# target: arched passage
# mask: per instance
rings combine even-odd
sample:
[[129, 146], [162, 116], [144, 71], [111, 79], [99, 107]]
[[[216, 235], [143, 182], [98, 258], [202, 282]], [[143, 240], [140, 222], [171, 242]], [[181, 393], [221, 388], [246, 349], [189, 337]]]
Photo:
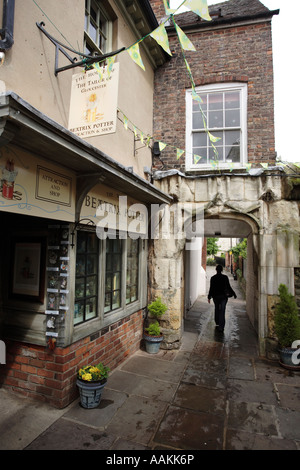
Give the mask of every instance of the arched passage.
[[204, 217], [203, 234], [192, 231], [195, 236], [194, 245], [194, 249], [190, 250], [186, 243], [185, 258], [185, 314], [197, 299], [199, 295], [205, 295], [207, 288], [206, 284], [207, 280], [206, 271], [202, 266], [205, 265], [206, 247], [204, 243], [204, 238], [236, 238], [247, 239], [247, 255], [246, 272], [245, 276], [246, 280], [246, 310], [249, 318], [257, 333], [260, 329], [259, 324], [260, 319], [258, 311], [259, 307], [258, 264], [257, 241], [258, 227], [255, 221], [251, 218], [245, 215], [229, 213], [223, 213], [216, 216], [217, 215]]

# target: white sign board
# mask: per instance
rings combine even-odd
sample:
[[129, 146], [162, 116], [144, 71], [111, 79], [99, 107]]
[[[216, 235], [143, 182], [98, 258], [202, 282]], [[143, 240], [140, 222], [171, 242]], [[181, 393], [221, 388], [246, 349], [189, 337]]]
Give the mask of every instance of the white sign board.
[[73, 75], [72, 81], [69, 120], [68, 129], [78, 136], [84, 139], [90, 137], [112, 133], [116, 131], [119, 72], [119, 63], [114, 63], [112, 71], [108, 74], [105, 70], [101, 79], [98, 73], [95, 69]]

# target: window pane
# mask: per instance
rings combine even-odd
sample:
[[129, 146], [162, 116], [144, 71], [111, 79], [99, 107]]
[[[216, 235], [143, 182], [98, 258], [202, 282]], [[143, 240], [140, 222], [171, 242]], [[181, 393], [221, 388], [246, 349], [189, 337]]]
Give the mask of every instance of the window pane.
[[203, 132], [202, 133], [198, 132], [200, 133], [194, 133], [193, 136], [193, 147], [206, 147], [207, 145], [207, 134]]
[[222, 110], [223, 108], [223, 93], [210, 93], [209, 96], [208, 103], [208, 107], [209, 111], [216, 110]]
[[228, 127], [239, 127], [240, 125], [240, 111], [238, 110], [229, 110], [225, 112], [225, 126]]
[[[98, 278], [98, 240], [96, 235], [97, 234], [78, 230], [77, 235], [76, 271], [75, 286], [75, 299], [74, 322], [75, 325], [86, 321], [97, 316], [97, 300]], [[89, 251], [95, 252], [93, 254], [89, 253]]]
[[211, 128], [219, 128], [223, 127], [223, 111], [210, 111], [208, 114], [208, 127]]
[[213, 147], [210, 147], [209, 150], [209, 159], [220, 161], [223, 161], [224, 152], [223, 151], [223, 147], [217, 147], [217, 151], [218, 155], [216, 155], [214, 150]]
[[228, 92], [226, 93], [225, 94], [225, 109], [239, 109], [240, 107], [240, 98], [239, 100], [240, 95], [239, 92]]
[[106, 239], [106, 263], [105, 286], [105, 304], [104, 311], [105, 313], [117, 308], [121, 307], [121, 293], [120, 293], [122, 278], [122, 240], [118, 239], [114, 240]]
[[202, 113], [198, 112], [194, 113], [193, 114], [193, 121], [192, 125], [193, 129], [203, 129], [204, 127], [204, 125]]

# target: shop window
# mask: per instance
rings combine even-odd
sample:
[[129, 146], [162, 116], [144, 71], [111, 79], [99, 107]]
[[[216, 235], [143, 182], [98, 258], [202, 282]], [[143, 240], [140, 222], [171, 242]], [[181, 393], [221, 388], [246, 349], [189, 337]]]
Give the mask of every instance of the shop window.
[[77, 235], [76, 275], [75, 284], [75, 300], [74, 323], [75, 325], [89, 320], [97, 316], [98, 281], [99, 248], [99, 241], [95, 233], [91, 232], [79, 231]]
[[[196, 169], [207, 168], [212, 162], [216, 162], [220, 168], [227, 168], [232, 164], [239, 166], [245, 165], [247, 158], [247, 88], [246, 84], [229, 83], [231, 84], [212, 85], [196, 88], [196, 92], [201, 99], [201, 111], [197, 100], [193, 99], [192, 90], [188, 91], [186, 97], [187, 122], [186, 137], [186, 165], [187, 169]], [[213, 142], [216, 152], [212, 145], [207, 130], [219, 140]]]
[[99, 1], [93, 0], [85, 0], [85, 21], [84, 46], [85, 54], [91, 55], [98, 54], [103, 54], [111, 50], [112, 28], [112, 23], [107, 13]]
[[129, 304], [137, 300], [138, 296], [138, 289], [139, 267], [139, 241], [135, 239], [127, 238], [127, 262], [126, 285], [126, 304]]

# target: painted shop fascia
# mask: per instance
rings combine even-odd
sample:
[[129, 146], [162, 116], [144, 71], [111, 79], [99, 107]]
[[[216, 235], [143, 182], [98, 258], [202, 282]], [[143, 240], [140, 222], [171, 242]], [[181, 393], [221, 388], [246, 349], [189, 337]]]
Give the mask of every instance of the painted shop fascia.
[[[10, 91], [0, 96], [0, 218], [1, 222], [0, 317], [0, 336], [6, 345], [6, 365], [1, 365], [0, 382], [15, 390], [51, 403], [57, 407], [65, 407], [76, 395], [75, 381], [77, 368], [85, 363], [101, 360], [112, 369], [140, 347], [143, 324], [143, 311], [147, 302], [147, 239], [99, 240], [94, 227], [97, 223], [96, 211], [99, 203], [107, 210], [118, 211], [119, 195], [125, 196], [129, 208], [138, 202], [143, 205], [170, 203], [172, 198], [141, 177], [131, 172], [110, 157], [50, 119]], [[115, 262], [114, 269], [108, 267], [109, 262]], [[131, 210], [127, 217], [135, 217]]]

